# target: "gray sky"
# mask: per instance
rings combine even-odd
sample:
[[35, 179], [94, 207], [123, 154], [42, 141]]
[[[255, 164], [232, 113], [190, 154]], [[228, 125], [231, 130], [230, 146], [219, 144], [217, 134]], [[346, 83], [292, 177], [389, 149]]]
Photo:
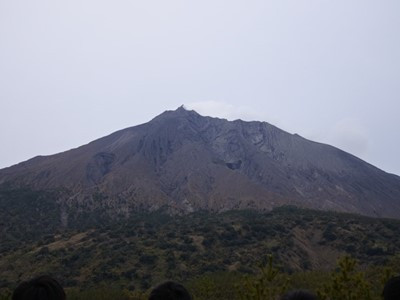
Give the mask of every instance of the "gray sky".
[[400, 117], [400, 0], [311, 0], [241, 1], [229, 0], [175, 1], [71, 0], [65, 1], [45, 0], [0, 0], [0, 169], [38, 155], [51, 154], [76, 147], [120, 129], [146, 122], [166, 109], [175, 109], [182, 104], [203, 114], [231, 119], [260, 120], [269, 122], [283, 129], [316, 141], [332, 144], [357, 156], [386, 171], [400, 175]]

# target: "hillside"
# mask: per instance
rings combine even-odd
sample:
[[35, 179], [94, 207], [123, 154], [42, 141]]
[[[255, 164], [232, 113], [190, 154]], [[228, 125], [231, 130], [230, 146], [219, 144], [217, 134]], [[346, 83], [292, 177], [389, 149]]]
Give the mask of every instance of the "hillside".
[[0, 170], [0, 184], [4, 189], [27, 188], [38, 190], [57, 191], [57, 204], [62, 223], [67, 224], [71, 214], [76, 210], [85, 212], [102, 211], [113, 217], [123, 216], [127, 217], [135, 211], [153, 211], [161, 209], [170, 213], [186, 213], [199, 210], [218, 211], [253, 208], [262, 210], [288, 204], [318, 209], [352, 212], [373, 216], [400, 217], [400, 177], [389, 174], [349, 154], [331, 146], [309, 141], [296, 134], [293, 135], [265, 122], [230, 121], [202, 116], [193, 111], [187, 111], [182, 107], [174, 111], [167, 111], [147, 123], [122, 130], [78, 148], [50, 156], [40, 156], [14, 166]]
[[[396, 220], [364, 217], [352, 215], [284, 207], [265, 213], [254, 211], [234, 211], [217, 214], [199, 212], [177, 217], [156, 213], [133, 215], [124, 221], [98, 224], [79, 230], [73, 229], [48, 231], [38, 235], [34, 239], [24, 238], [32, 234], [21, 229], [10, 235], [3, 235], [2, 243], [8, 245], [7, 249], [2, 249], [0, 257], [0, 269], [1, 287], [11, 287], [17, 282], [41, 273], [50, 273], [61, 279], [65, 286], [85, 288], [105, 285], [114, 287], [143, 290], [167, 278], [183, 281], [205, 274], [234, 271], [240, 274], [253, 273], [268, 254], [272, 254], [277, 264], [288, 273], [311, 270], [325, 271], [333, 269], [339, 257], [346, 254], [355, 257], [364, 266], [383, 265], [400, 252], [400, 221]], [[13, 244], [15, 236], [20, 238], [19, 244]]]

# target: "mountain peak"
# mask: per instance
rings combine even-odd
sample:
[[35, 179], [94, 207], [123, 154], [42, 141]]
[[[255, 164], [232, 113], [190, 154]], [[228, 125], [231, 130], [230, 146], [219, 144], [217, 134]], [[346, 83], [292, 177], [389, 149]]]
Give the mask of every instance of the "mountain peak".
[[187, 107], [183, 104], [174, 111], [170, 111], [173, 112], [175, 114], [183, 115], [187, 116], [185, 115], [199, 115], [196, 111], [187, 109]]
[[181, 106], [176, 109], [176, 111], [188, 111], [188, 110], [183, 103]]
[[168, 118], [185, 118], [198, 117], [200, 116], [197, 112], [193, 110], [189, 110], [183, 105], [182, 105], [175, 110], [168, 110], [162, 113], [153, 119], [154, 120], [158, 120]]

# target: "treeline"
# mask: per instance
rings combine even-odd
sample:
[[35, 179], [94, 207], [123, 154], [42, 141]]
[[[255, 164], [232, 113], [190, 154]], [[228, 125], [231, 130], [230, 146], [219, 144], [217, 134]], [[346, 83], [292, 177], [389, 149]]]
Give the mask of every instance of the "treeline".
[[169, 216], [161, 213], [137, 214], [118, 221], [101, 223], [81, 229], [47, 230], [42, 234], [37, 230], [33, 221], [29, 233], [29, 238], [24, 240], [24, 228], [16, 226], [12, 234], [2, 235], [2, 241], [7, 247], [0, 252], [0, 288], [13, 288], [17, 281], [25, 280], [44, 273], [52, 275], [60, 279], [66, 288], [96, 289], [102, 284], [108, 287], [114, 286], [116, 290], [145, 291], [165, 278], [173, 278], [181, 282], [190, 278], [198, 278], [206, 274], [225, 274], [254, 275], [261, 258], [267, 253], [271, 253], [283, 272], [290, 274], [301, 272], [325, 272], [334, 268], [337, 258], [344, 255], [349, 255], [357, 259], [362, 267], [378, 265], [387, 265], [392, 257], [400, 252], [400, 220], [370, 218], [354, 215], [325, 212], [287, 207], [282, 207], [266, 213], [251, 211], [232, 211], [219, 214], [200, 212], [184, 216]]
[[[349, 256], [345, 256], [338, 260], [336, 270], [329, 272], [314, 271], [304, 272], [298, 272], [290, 274], [283, 272], [275, 265], [270, 255], [266, 262], [259, 266], [258, 270], [252, 275], [245, 275], [234, 272], [220, 272], [207, 274], [185, 281], [184, 284], [196, 300], [215, 300], [219, 299], [242, 300], [276, 300], [288, 290], [299, 289], [306, 289], [318, 295], [320, 300], [337, 300], [350, 299], [375, 300], [382, 299], [381, 295], [384, 284], [390, 277], [400, 271], [390, 266], [371, 267], [364, 269], [357, 265], [357, 261]], [[142, 291], [130, 291], [126, 289], [121, 289], [100, 284], [99, 286], [81, 290], [77, 288], [67, 288], [67, 300], [104, 300], [108, 299], [131, 300], [147, 300], [150, 289]], [[11, 300], [11, 291], [3, 289], [0, 294], [0, 300]], [[395, 266], [399, 267], [400, 257], [394, 257], [391, 262]]]

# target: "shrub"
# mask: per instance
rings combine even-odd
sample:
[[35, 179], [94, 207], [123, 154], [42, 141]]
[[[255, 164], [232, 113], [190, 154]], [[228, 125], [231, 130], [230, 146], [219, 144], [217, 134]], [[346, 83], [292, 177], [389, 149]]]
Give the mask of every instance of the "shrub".
[[357, 300], [361, 299], [366, 300], [372, 300], [371, 292], [371, 288], [370, 284], [366, 281], [364, 273], [356, 271], [356, 261], [348, 256], [345, 256], [338, 261], [339, 268], [337, 272], [333, 273], [329, 282], [324, 285], [322, 289], [318, 291], [318, 295], [321, 300]]
[[252, 278], [246, 277], [243, 283], [238, 286], [238, 293], [241, 300], [271, 300], [275, 299], [286, 291], [288, 284], [288, 280], [287, 276], [280, 273], [278, 269], [273, 266], [273, 259], [271, 255], [268, 258], [268, 264], [260, 267], [260, 272], [257, 276]]

